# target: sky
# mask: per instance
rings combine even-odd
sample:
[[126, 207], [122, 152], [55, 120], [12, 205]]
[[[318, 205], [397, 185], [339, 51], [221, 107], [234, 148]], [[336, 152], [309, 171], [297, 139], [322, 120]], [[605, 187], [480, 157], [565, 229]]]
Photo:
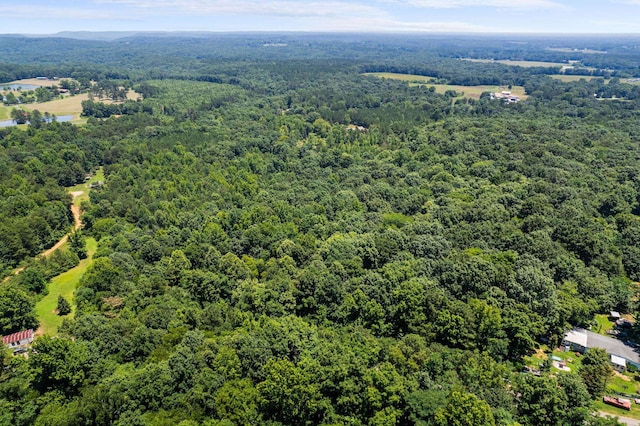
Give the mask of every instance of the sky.
[[61, 31], [279, 31], [344, 32], [502, 32], [529, 33], [640, 33], [640, 0], [344, 0], [56, 0], [22, 0], [18, 2], [0, 1], [0, 34], [49, 34]]

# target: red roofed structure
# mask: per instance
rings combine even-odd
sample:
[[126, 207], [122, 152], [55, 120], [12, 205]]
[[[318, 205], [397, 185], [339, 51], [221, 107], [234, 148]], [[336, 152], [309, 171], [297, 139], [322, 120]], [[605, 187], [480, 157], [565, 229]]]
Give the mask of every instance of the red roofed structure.
[[29, 329], [8, 335], [2, 337], [3, 344], [11, 348], [13, 348], [29, 344], [33, 341], [34, 333], [33, 329]]

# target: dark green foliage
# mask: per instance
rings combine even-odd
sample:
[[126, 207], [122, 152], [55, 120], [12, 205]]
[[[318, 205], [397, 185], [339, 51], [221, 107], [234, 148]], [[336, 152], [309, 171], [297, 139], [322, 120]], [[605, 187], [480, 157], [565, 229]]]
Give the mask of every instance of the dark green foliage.
[[61, 295], [58, 297], [57, 306], [57, 313], [59, 316], [63, 316], [69, 314], [71, 311], [71, 306], [69, 302], [62, 296]]
[[[399, 424], [608, 424], [592, 415], [589, 401], [602, 390], [605, 362], [589, 352], [578, 375], [520, 375], [522, 359], [533, 352], [542, 336], [554, 343], [569, 325], [588, 324], [596, 311], [632, 310], [639, 261], [637, 90], [618, 80], [563, 83], [544, 76], [556, 69], [528, 69], [460, 61], [454, 57], [476, 55], [498, 58], [513, 52], [530, 59], [565, 60], [532, 38], [526, 46], [494, 40], [441, 39], [365, 36], [342, 37], [282, 35], [288, 49], [269, 49], [262, 45], [273, 35], [216, 38], [134, 37], [122, 56], [123, 43], [57, 41], [69, 50], [59, 64], [0, 65], [0, 76], [49, 71], [96, 84], [93, 96], [120, 99], [124, 88], [133, 87], [144, 99], [113, 105], [85, 101], [86, 127], [55, 123], [0, 130], [0, 269], [7, 272], [69, 231], [72, 218], [64, 188], [83, 181], [85, 173], [103, 164], [106, 181], [83, 206], [83, 231], [71, 234], [68, 248], [33, 264], [0, 289], [2, 331], [9, 332], [34, 326], [33, 301], [50, 277], [70, 268], [86, 256], [84, 237], [95, 237], [99, 247], [75, 294], [76, 316], [65, 319], [60, 339], [39, 338], [28, 361], [19, 360], [0, 372], [0, 422], [23, 424], [318, 424], [384, 425]], [[531, 98], [508, 106], [488, 98], [463, 100], [423, 87], [360, 75], [362, 71], [407, 71], [433, 75], [443, 83], [525, 84]], [[635, 70], [615, 41], [609, 55], [593, 55], [594, 66], [630, 73]], [[22, 39], [14, 40], [7, 57], [18, 62], [34, 59]], [[592, 94], [625, 96], [629, 102], [596, 101]], [[34, 39], [33, 46], [51, 46], [52, 41]], [[80, 46], [96, 55], [78, 55]], [[72, 58], [93, 63], [74, 66]]]
[[0, 332], [2, 335], [37, 327], [37, 322], [33, 309], [35, 304], [28, 295], [18, 287], [11, 285], [4, 284], [0, 286]]
[[75, 231], [69, 235], [68, 240], [70, 250], [74, 252], [78, 257], [80, 259], [85, 259], [87, 256], [86, 243], [81, 231]]

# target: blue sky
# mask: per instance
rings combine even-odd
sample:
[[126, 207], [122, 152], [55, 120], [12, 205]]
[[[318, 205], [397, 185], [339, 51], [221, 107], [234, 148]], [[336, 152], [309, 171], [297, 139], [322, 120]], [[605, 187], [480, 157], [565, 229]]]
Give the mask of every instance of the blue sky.
[[111, 0], [24, 0], [17, 2], [0, 2], [0, 33], [18, 33], [41, 34], [63, 31], [334, 31], [362, 31], [371, 32], [402, 31], [578, 33], [640, 33], [640, 0], [361, 0]]

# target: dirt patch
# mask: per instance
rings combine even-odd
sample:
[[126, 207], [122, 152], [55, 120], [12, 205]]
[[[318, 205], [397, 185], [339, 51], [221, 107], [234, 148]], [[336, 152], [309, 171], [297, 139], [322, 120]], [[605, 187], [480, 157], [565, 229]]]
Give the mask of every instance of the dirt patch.
[[614, 370], [613, 374], [617, 377], [625, 381], [630, 382], [631, 380], [632, 379], [628, 377], [615, 370]]
[[535, 353], [533, 356], [534, 358], [543, 360], [548, 358], [547, 354], [541, 349], [536, 349]]

